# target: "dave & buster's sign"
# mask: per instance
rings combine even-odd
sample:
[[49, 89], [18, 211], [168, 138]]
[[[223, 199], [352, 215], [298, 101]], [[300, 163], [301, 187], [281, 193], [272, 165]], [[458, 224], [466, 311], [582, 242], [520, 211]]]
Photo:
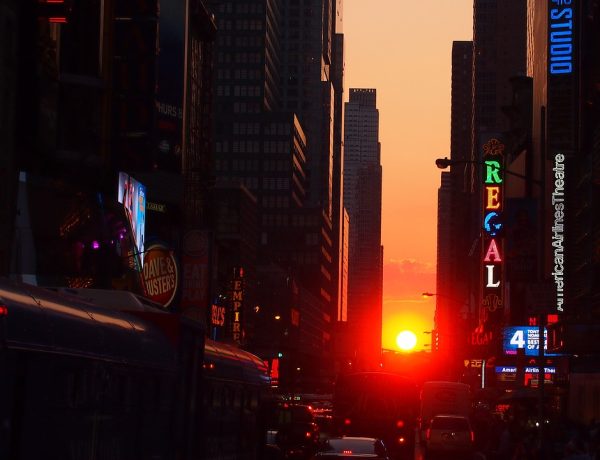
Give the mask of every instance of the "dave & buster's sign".
[[167, 307], [171, 304], [176, 294], [178, 283], [178, 270], [176, 261], [172, 251], [165, 246], [156, 244], [149, 247], [146, 251], [144, 257], [143, 272], [144, 287], [148, 298]]

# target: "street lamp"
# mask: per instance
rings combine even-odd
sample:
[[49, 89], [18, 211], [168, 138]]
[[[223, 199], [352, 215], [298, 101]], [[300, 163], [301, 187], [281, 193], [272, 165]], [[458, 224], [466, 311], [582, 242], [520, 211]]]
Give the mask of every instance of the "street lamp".
[[445, 169], [451, 166], [459, 164], [475, 164], [483, 166], [488, 166], [494, 171], [501, 171], [506, 174], [517, 177], [522, 179], [527, 180], [539, 186], [543, 185], [542, 181], [532, 178], [528, 177], [524, 175], [501, 167], [495, 163], [491, 163], [475, 160], [453, 160], [446, 157], [442, 158], [435, 159], [436, 166], [440, 169]]

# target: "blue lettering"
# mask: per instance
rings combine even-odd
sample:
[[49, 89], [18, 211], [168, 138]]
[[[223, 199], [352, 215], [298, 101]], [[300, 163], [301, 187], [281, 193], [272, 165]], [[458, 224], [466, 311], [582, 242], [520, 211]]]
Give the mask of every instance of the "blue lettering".
[[[573, 70], [573, 20], [573, 9], [569, 7], [555, 8], [550, 9], [550, 19], [549, 48], [549, 68], [550, 74], [570, 74]], [[553, 22], [553, 21], [561, 20], [561, 22]]]
[[573, 15], [571, 14], [573, 13], [572, 8], [565, 8], [561, 10], [554, 8], [553, 8], [550, 13], [551, 15], [551, 19], [555, 20], [564, 18], [568, 19], [572, 19]]

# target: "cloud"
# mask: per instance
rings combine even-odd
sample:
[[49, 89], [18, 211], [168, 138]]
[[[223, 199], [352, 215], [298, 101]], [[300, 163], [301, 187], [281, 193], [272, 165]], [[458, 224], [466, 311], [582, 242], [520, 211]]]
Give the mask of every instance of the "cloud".
[[392, 260], [384, 261], [384, 278], [383, 283], [384, 299], [388, 302], [398, 298], [407, 301], [421, 299], [422, 292], [435, 292], [436, 271], [433, 264], [412, 259]]
[[418, 338], [418, 349], [424, 349], [425, 345], [430, 343], [431, 337], [424, 331], [430, 331], [433, 327], [433, 322], [435, 307], [435, 297], [423, 298], [422, 292], [435, 292], [436, 271], [433, 264], [412, 259], [392, 260], [384, 261], [383, 306], [383, 348], [394, 348], [395, 337], [400, 330], [407, 329], [414, 331]]

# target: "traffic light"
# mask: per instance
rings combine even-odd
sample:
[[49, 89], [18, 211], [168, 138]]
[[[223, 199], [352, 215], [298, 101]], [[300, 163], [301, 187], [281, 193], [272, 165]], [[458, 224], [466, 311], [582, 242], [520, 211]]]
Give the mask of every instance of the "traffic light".
[[70, 11], [71, 13], [71, 0], [38, 0], [37, 5], [37, 15], [40, 20], [45, 20], [49, 23], [56, 23], [60, 24], [68, 22]]
[[440, 347], [439, 338], [439, 331], [437, 330], [433, 330], [432, 333], [432, 345], [431, 347], [433, 352], [439, 351], [439, 345]]

